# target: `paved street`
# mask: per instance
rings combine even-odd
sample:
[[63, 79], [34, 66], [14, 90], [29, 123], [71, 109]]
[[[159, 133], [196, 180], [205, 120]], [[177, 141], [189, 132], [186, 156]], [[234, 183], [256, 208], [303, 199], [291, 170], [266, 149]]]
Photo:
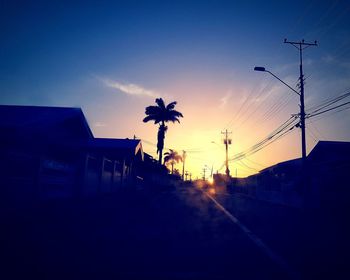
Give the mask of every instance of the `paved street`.
[[95, 279], [297, 279], [300, 271], [300, 264], [291, 261], [295, 256], [290, 257], [290, 246], [282, 245], [286, 240], [280, 238], [275, 242], [270, 241], [280, 233], [274, 232], [276, 224], [262, 226], [253, 214], [251, 203], [244, 202], [244, 198], [239, 199], [221, 195], [215, 197], [241, 220], [235, 222], [226, 214], [207, 196], [197, 189], [189, 187], [154, 193], [142, 192], [90, 199], [78, 202], [53, 202], [24, 213], [15, 213], [4, 216], [6, 266], [7, 279], [21, 278], [44, 279], [90, 278]]
[[313, 212], [279, 205], [257, 200], [241, 194], [217, 194], [215, 198], [240, 220], [244, 224], [263, 240], [265, 244], [277, 254], [282, 257], [287, 264], [304, 279], [348, 279], [350, 275], [348, 268], [350, 259], [350, 244], [349, 240], [350, 226], [348, 216], [350, 212], [346, 209], [341, 209], [344, 211], [336, 212], [325, 211]]

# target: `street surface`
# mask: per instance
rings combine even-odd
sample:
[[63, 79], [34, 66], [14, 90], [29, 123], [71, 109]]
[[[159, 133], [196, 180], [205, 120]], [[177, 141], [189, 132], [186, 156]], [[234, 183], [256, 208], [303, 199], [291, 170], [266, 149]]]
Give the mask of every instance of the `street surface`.
[[[2, 279], [246, 279], [320, 279], [322, 275], [340, 275], [330, 269], [336, 267], [330, 262], [325, 268], [322, 259], [311, 259], [323, 253], [323, 248], [314, 248], [318, 241], [305, 246], [310, 235], [305, 238], [303, 230], [294, 229], [305, 225], [292, 210], [280, 206], [280, 212], [273, 206], [235, 195], [221, 194], [209, 196], [195, 187], [181, 187], [160, 192], [142, 192], [118, 194], [78, 201], [61, 201], [51, 202], [26, 212], [15, 212], [9, 209], [2, 219], [4, 236], [2, 244], [5, 260]], [[330, 259], [342, 259], [336, 255], [333, 255]], [[341, 264], [337, 270], [343, 273]], [[327, 241], [326, 248], [333, 246]], [[340, 253], [337, 251], [329, 251], [325, 253]], [[344, 244], [344, 253], [349, 252]]]

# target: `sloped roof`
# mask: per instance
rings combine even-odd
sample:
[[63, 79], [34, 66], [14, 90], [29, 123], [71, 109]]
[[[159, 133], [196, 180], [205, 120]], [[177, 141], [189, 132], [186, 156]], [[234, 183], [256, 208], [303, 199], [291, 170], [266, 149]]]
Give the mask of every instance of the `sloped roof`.
[[[350, 160], [350, 142], [340, 141], [319, 141], [316, 145], [308, 155], [307, 160], [313, 163], [320, 163], [336, 161], [341, 160]], [[278, 163], [272, 166], [266, 168], [258, 172], [261, 173], [277, 168], [281, 168], [296, 167], [301, 166], [302, 162], [302, 158], [294, 159]]]
[[295, 168], [300, 167], [302, 162], [301, 158], [297, 158], [297, 159], [288, 160], [283, 162], [278, 163], [274, 165], [267, 167], [259, 171], [259, 173], [263, 173], [269, 170], [276, 169], [291, 168]]
[[312, 161], [330, 161], [342, 159], [346, 159], [350, 160], [350, 142], [336, 141], [319, 141], [313, 149], [308, 155], [308, 159]]
[[82, 126], [86, 137], [79, 139], [58, 139], [60, 145], [64, 145], [68, 148], [79, 149], [81, 148], [101, 152], [106, 156], [110, 155], [115, 157], [124, 156], [130, 157], [139, 156], [143, 159], [144, 156], [142, 147], [141, 140], [128, 139], [94, 138], [89, 126], [81, 109], [79, 108], [56, 107], [38, 106], [26, 106], [0, 105], [0, 131], [5, 135], [12, 135], [16, 140], [29, 135], [41, 135], [50, 134], [49, 128], [54, 127], [56, 130], [56, 125], [72, 119], [77, 119]]
[[86, 147], [90, 149], [101, 150], [109, 152], [111, 154], [125, 155], [134, 156], [140, 153], [142, 159], [142, 161], [144, 157], [141, 140], [133, 139], [125, 139], [103, 138], [92, 138], [94, 139], [89, 139], [86, 144]]
[[86, 132], [89, 137], [93, 137], [92, 131], [91, 131], [83, 113], [80, 108], [55, 107], [43, 106], [29, 106], [7, 105], [0, 105], [0, 129], [4, 131], [13, 132], [20, 131], [25, 132], [32, 133], [36, 131], [43, 131], [49, 127], [65, 121], [66, 120], [76, 117], [80, 118]]

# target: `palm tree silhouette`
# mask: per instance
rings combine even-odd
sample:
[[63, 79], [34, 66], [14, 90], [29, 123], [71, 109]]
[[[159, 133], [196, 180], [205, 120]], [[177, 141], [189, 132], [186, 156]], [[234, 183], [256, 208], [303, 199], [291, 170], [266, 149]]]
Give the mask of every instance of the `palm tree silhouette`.
[[169, 103], [166, 107], [162, 98], [157, 98], [155, 101], [158, 106], [150, 106], [146, 107], [145, 114], [147, 115], [143, 120], [145, 123], [152, 120], [155, 124], [159, 124], [157, 139], [157, 153], [159, 153], [159, 164], [163, 163], [162, 162], [162, 153], [164, 146], [164, 142], [165, 134], [168, 127], [164, 124], [170, 121], [174, 123], [176, 120], [179, 124], [180, 122], [179, 118], [184, 116], [179, 112], [174, 109], [177, 103], [176, 101]]
[[169, 152], [164, 153], [164, 164], [167, 164], [165, 163], [170, 162], [171, 166], [171, 174], [174, 174], [174, 164], [180, 162], [178, 161], [182, 161], [182, 156], [178, 154], [178, 152], [171, 149], [169, 149]]

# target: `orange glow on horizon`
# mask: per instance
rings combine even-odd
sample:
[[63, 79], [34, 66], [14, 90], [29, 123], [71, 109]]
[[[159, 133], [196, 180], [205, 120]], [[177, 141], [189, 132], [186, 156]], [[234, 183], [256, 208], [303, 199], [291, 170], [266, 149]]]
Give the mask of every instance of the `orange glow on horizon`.
[[[165, 90], [170, 96], [164, 98], [166, 103], [176, 100], [178, 102], [175, 109], [183, 113], [184, 117], [180, 123], [168, 123], [168, 130], [165, 137], [165, 147], [163, 154], [169, 149], [175, 149], [180, 155], [184, 149], [186, 152], [185, 171], [192, 174], [192, 180], [203, 178], [203, 169], [206, 165], [206, 178], [212, 173], [225, 173], [225, 148], [221, 132], [226, 129], [231, 132], [232, 145], [229, 145], [228, 157], [231, 158], [235, 155], [248, 149], [265, 137], [289, 117], [289, 112], [285, 111], [283, 116], [276, 116], [268, 122], [261, 123], [256, 117], [247, 118], [249, 111], [240, 117], [235, 118], [240, 106], [249, 94], [249, 90], [239, 86], [243, 81], [231, 86], [229, 92], [226, 86], [217, 87], [209, 82], [184, 80], [186, 81], [177, 81], [176, 85], [171, 85]], [[106, 126], [96, 127], [97, 135], [102, 137], [131, 138], [135, 135], [143, 141], [142, 145], [145, 152], [158, 159], [156, 152], [158, 126], [151, 123], [142, 123], [145, 107], [154, 103], [154, 99], [135, 99], [135, 105], [138, 109], [136, 114], [131, 115], [125, 112], [125, 119], [116, 119], [114, 109], [109, 113], [110, 121], [106, 121]], [[241, 161], [229, 161], [230, 176], [244, 177], [254, 174], [267, 167], [282, 161], [300, 157], [300, 139], [298, 131], [294, 132], [253, 155]], [[182, 173], [182, 162], [173, 166]], [[316, 143], [308, 141], [308, 151]], [[223, 98], [227, 96], [231, 97], [223, 102]], [[256, 104], [249, 105], [254, 109]], [[258, 106], [260, 101], [254, 101]], [[126, 111], [126, 106], [121, 109]], [[272, 105], [265, 101], [268, 106]], [[291, 112], [296, 109], [292, 107]]]
[[215, 188], [211, 187], [208, 192], [210, 193], [208, 194], [215, 195], [216, 193], [216, 192]]

